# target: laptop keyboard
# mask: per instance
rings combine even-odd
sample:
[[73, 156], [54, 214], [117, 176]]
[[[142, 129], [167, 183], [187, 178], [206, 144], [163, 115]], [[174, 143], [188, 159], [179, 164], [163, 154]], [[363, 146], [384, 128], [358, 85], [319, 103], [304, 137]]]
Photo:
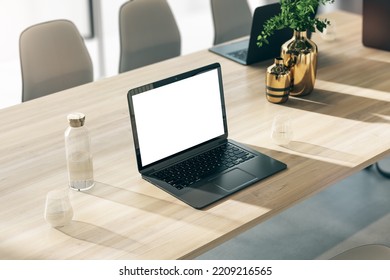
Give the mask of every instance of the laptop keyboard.
[[246, 61], [247, 56], [248, 52], [248, 49], [243, 49], [241, 50], [240, 50], [229, 53], [229, 55], [244, 61]]
[[153, 174], [157, 178], [163, 180], [179, 190], [191, 185], [210, 175], [218, 173], [248, 160], [254, 157], [255, 155], [230, 143], [226, 143], [213, 149], [184, 161]]

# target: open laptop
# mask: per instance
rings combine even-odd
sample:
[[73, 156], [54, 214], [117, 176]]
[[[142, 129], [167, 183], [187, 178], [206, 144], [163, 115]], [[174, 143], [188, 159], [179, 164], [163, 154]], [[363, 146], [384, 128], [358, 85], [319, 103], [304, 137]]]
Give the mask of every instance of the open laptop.
[[237, 40], [213, 46], [209, 49], [210, 51], [237, 62], [246, 65], [248, 65], [280, 56], [281, 46], [288, 40], [292, 38], [293, 34], [292, 29], [286, 28], [281, 30], [277, 30], [269, 39], [269, 44], [265, 44], [261, 47], [258, 47], [257, 42], [257, 38], [263, 29], [263, 26], [267, 20], [280, 12], [280, 3], [274, 3], [258, 7], [255, 9], [252, 22], [250, 37], [248, 38]]
[[200, 209], [256, 182], [286, 168], [285, 164], [258, 152], [232, 140], [228, 139], [228, 129], [225, 108], [221, 69], [220, 64], [216, 63], [132, 89], [128, 93], [128, 101], [138, 169], [143, 178], [195, 208]]

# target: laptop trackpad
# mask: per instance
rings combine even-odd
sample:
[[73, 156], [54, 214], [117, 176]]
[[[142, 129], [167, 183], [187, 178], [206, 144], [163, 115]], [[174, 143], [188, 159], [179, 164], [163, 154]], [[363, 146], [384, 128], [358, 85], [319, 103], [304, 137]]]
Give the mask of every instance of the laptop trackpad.
[[238, 168], [236, 168], [215, 178], [211, 180], [211, 184], [212, 183], [218, 186], [228, 192], [230, 192], [243, 186], [257, 179], [256, 177]]

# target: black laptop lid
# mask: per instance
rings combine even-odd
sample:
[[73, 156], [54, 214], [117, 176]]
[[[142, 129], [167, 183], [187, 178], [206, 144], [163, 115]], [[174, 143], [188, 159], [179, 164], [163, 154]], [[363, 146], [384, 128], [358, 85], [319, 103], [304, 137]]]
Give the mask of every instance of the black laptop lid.
[[274, 34], [268, 38], [270, 44], [264, 44], [260, 47], [257, 46], [257, 38], [261, 33], [263, 31], [263, 27], [267, 20], [281, 12], [280, 3], [274, 3], [258, 7], [255, 9], [253, 19], [249, 44], [247, 62], [249, 64], [263, 60], [274, 58], [280, 56], [281, 46], [287, 41], [292, 38], [293, 34], [293, 30], [289, 28], [285, 28], [280, 30], [276, 30]]
[[223, 89], [220, 64], [216, 63], [203, 67], [143, 86], [132, 89], [128, 92], [128, 99], [132, 129], [139, 171], [152, 165], [156, 164], [209, 142], [220, 139], [227, 138], [227, 129], [226, 116], [223, 97]]

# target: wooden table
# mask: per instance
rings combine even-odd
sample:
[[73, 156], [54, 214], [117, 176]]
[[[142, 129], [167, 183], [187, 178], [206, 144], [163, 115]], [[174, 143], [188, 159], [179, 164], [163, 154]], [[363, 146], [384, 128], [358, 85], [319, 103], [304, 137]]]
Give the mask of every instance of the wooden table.
[[[265, 69], [272, 61], [246, 67], [224, 59], [205, 50], [71, 89], [5, 109], [0, 112], [0, 259], [182, 259], [193, 258], [386, 156], [390, 150], [390, 53], [363, 47], [361, 43], [361, 16], [341, 12], [328, 15], [337, 22], [337, 41], [325, 42], [316, 33], [313, 38], [320, 50], [318, 76], [314, 92], [306, 98], [292, 98], [284, 105], [270, 104], [265, 97]], [[223, 73], [230, 137], [286, 163], [288, 169], [237, 193], [202, 211], [190, 207], [143, 180], [137, 172], [126, 97], [128, 89], [201, 66], [220, 61]], [[67, 177], [63, 133], [67, 126], [66, 115], [73, 111], [81, 111], [87, 115], [86, 123], [91, 133], [96, 185], [90, 192], [70, 192], [75, 217], [70, 225], [56, 229], [51, 228], [43, 218], [45, 198], [48, 191], [67, 187]], [[269, 138], [272, 119], [278, 113], [288, 113], [293, 120], [294, 138], [288, 147], [277, 146]]]

